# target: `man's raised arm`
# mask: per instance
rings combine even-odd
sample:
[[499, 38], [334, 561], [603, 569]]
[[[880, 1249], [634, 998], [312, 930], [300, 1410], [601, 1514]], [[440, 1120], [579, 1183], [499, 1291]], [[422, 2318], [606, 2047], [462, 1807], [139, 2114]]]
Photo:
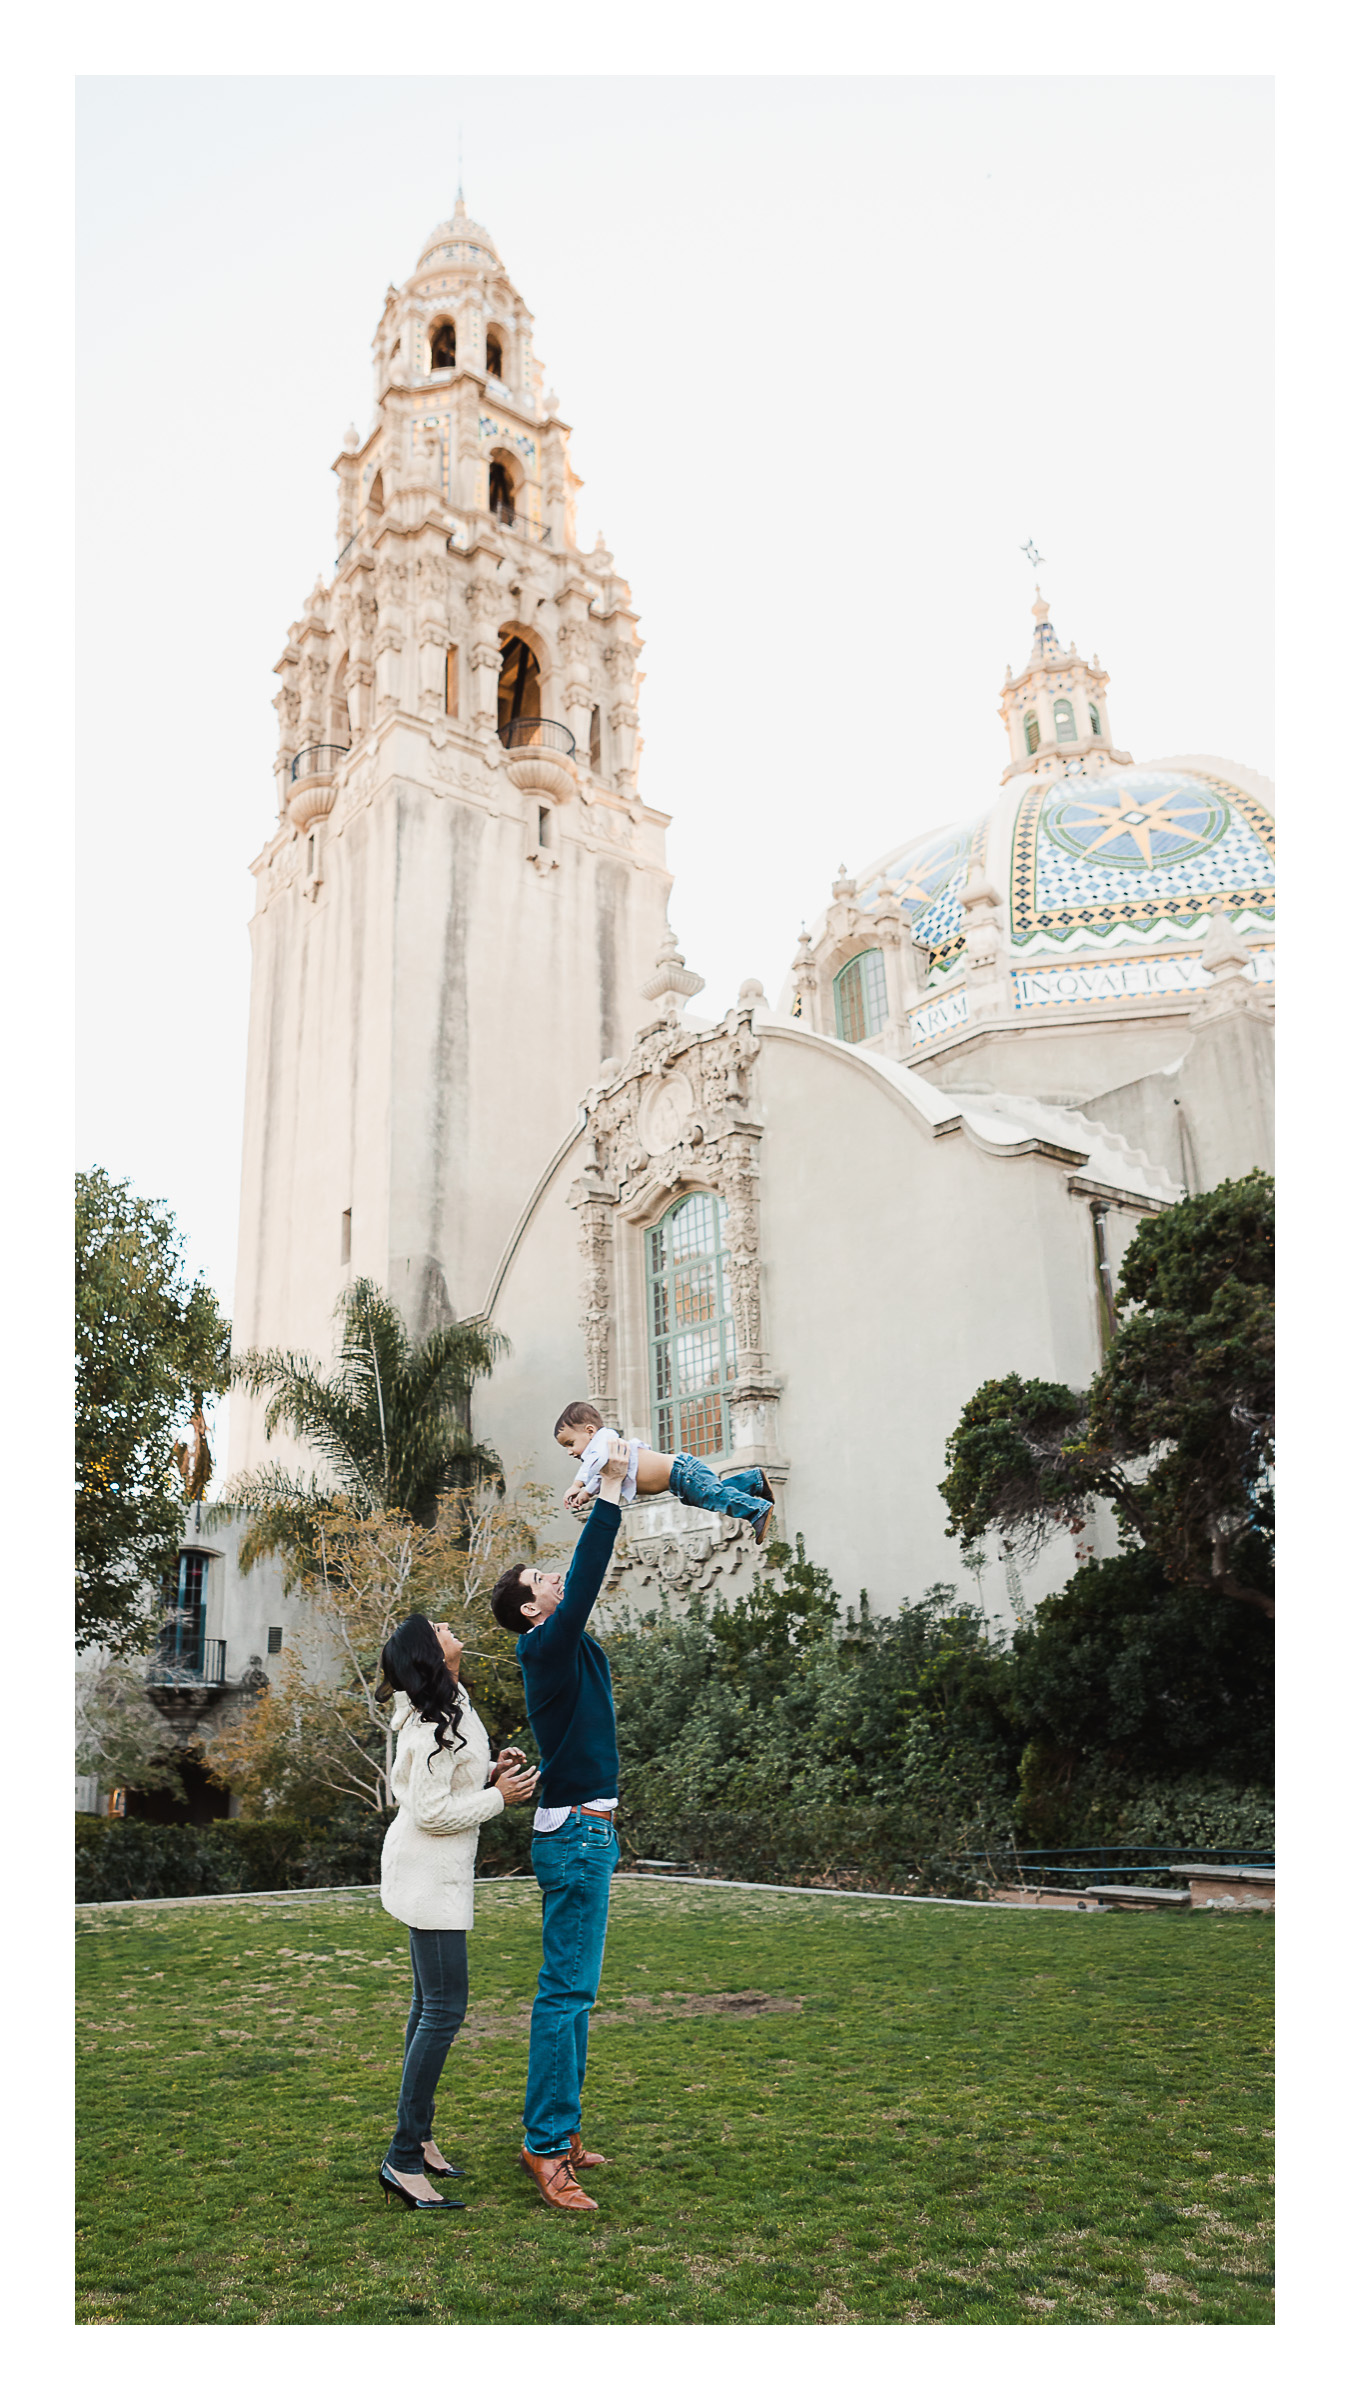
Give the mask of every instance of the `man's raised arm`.
[[597, 1502], [577, 1542], [565, 1582], [563, 1599], [543, 1630], [553, 1635], [549, 1648], [561, 1643], [577, 1643], [602, 1588], [621, 1521], [619, 1498], [629, 1458], [628, 1443], [617, 1443], [601, 1476]]

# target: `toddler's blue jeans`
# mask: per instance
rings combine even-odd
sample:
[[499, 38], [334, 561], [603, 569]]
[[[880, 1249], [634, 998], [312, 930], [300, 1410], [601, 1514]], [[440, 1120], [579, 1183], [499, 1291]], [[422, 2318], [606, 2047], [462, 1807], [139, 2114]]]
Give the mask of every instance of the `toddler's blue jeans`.
[[771, 1505], [759, 1492], [759, 1470], [752, 1470], [720, 1477], [704, 1461], [687, 1452], [675, 1455], [671, 1468], [670, 1489], [673, 1495], [693, 1507], [714, 1511], [758, 1525]]

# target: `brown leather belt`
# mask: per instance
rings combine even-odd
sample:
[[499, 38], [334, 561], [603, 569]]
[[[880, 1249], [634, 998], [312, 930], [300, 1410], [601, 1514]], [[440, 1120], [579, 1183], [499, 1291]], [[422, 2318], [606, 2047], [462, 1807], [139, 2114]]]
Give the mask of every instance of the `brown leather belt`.
[[575, 1804], [575, 1813], [595, 1817], [612, 1824], [618, 1811], [615, 1810], [602, 1810], [589, 1808], [579, 1804]]

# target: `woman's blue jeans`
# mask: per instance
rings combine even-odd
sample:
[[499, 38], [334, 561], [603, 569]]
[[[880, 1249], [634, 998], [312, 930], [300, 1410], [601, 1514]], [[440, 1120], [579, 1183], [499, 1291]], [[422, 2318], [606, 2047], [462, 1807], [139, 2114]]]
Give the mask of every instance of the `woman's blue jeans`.
[[586, 2072], [589, 2014], [597, 1995], [603, 1958], [611, 1878], [619, 1858], [619, 1839], [610, 1820], [574, 1813], [554, 1833], [534, 1835], [531, 1864], [542, 1895], [543, 1920], [542, 1959], [537, 1995], [532, 2010], [524, 2120], [526, 2149], [538, 2156], [559, 2156], [567, 2151], [572, 2133], [580, 2128], [582, 2089]]
[[431, 2138], [437, 2085], [450, 2047], [466, 2012], [468, 1989], [466, 1932], [458, 1929], [429, 1930], [410, 1928], [413, 1997], [405, 2035], [404, 2065], [396, 2129], [387, 2154], [387, 2165], [403, 2174], [424, 2173], [423, 2144]]
[[669, 1487], [672, 1494], [689, 1505], [759, 1524], [771, 1504], [760, 1493], [758, 1469], [719, 1477], [703, 1460], [681, 1452], [672, 1461]]

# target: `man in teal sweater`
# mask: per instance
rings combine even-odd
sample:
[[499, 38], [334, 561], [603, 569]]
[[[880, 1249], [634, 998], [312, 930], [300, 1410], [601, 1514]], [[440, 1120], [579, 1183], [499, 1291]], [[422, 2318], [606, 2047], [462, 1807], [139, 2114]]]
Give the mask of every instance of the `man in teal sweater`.
[[566, 1577], [515, 1565], [496, 1583], [491, 1600], [497, 1622], [520, 1635], [515, 1651], [523, 1672], [527, 1713], [541, 1758], [531, 1864], [543, 1896], [543, 1955], [532, 2019], [521, 2162], [549, 2204], [570, 2211], [596, 2208], [577, 2180], [576, 2169], [607, 2163], [581, 2144], [580, 2119], [590, 2011], [596, 1999], [603, 1958], [610, 1883], [620, 1850], [614, 1824], [618, 1790], [617, 1736], [608, 1659], [585, 1626], [604, 1583], [621, 1520], [618, 1500], [628, 1461], [628, 1443], [615, 1444], [595, 1505], [576, 1546]]

